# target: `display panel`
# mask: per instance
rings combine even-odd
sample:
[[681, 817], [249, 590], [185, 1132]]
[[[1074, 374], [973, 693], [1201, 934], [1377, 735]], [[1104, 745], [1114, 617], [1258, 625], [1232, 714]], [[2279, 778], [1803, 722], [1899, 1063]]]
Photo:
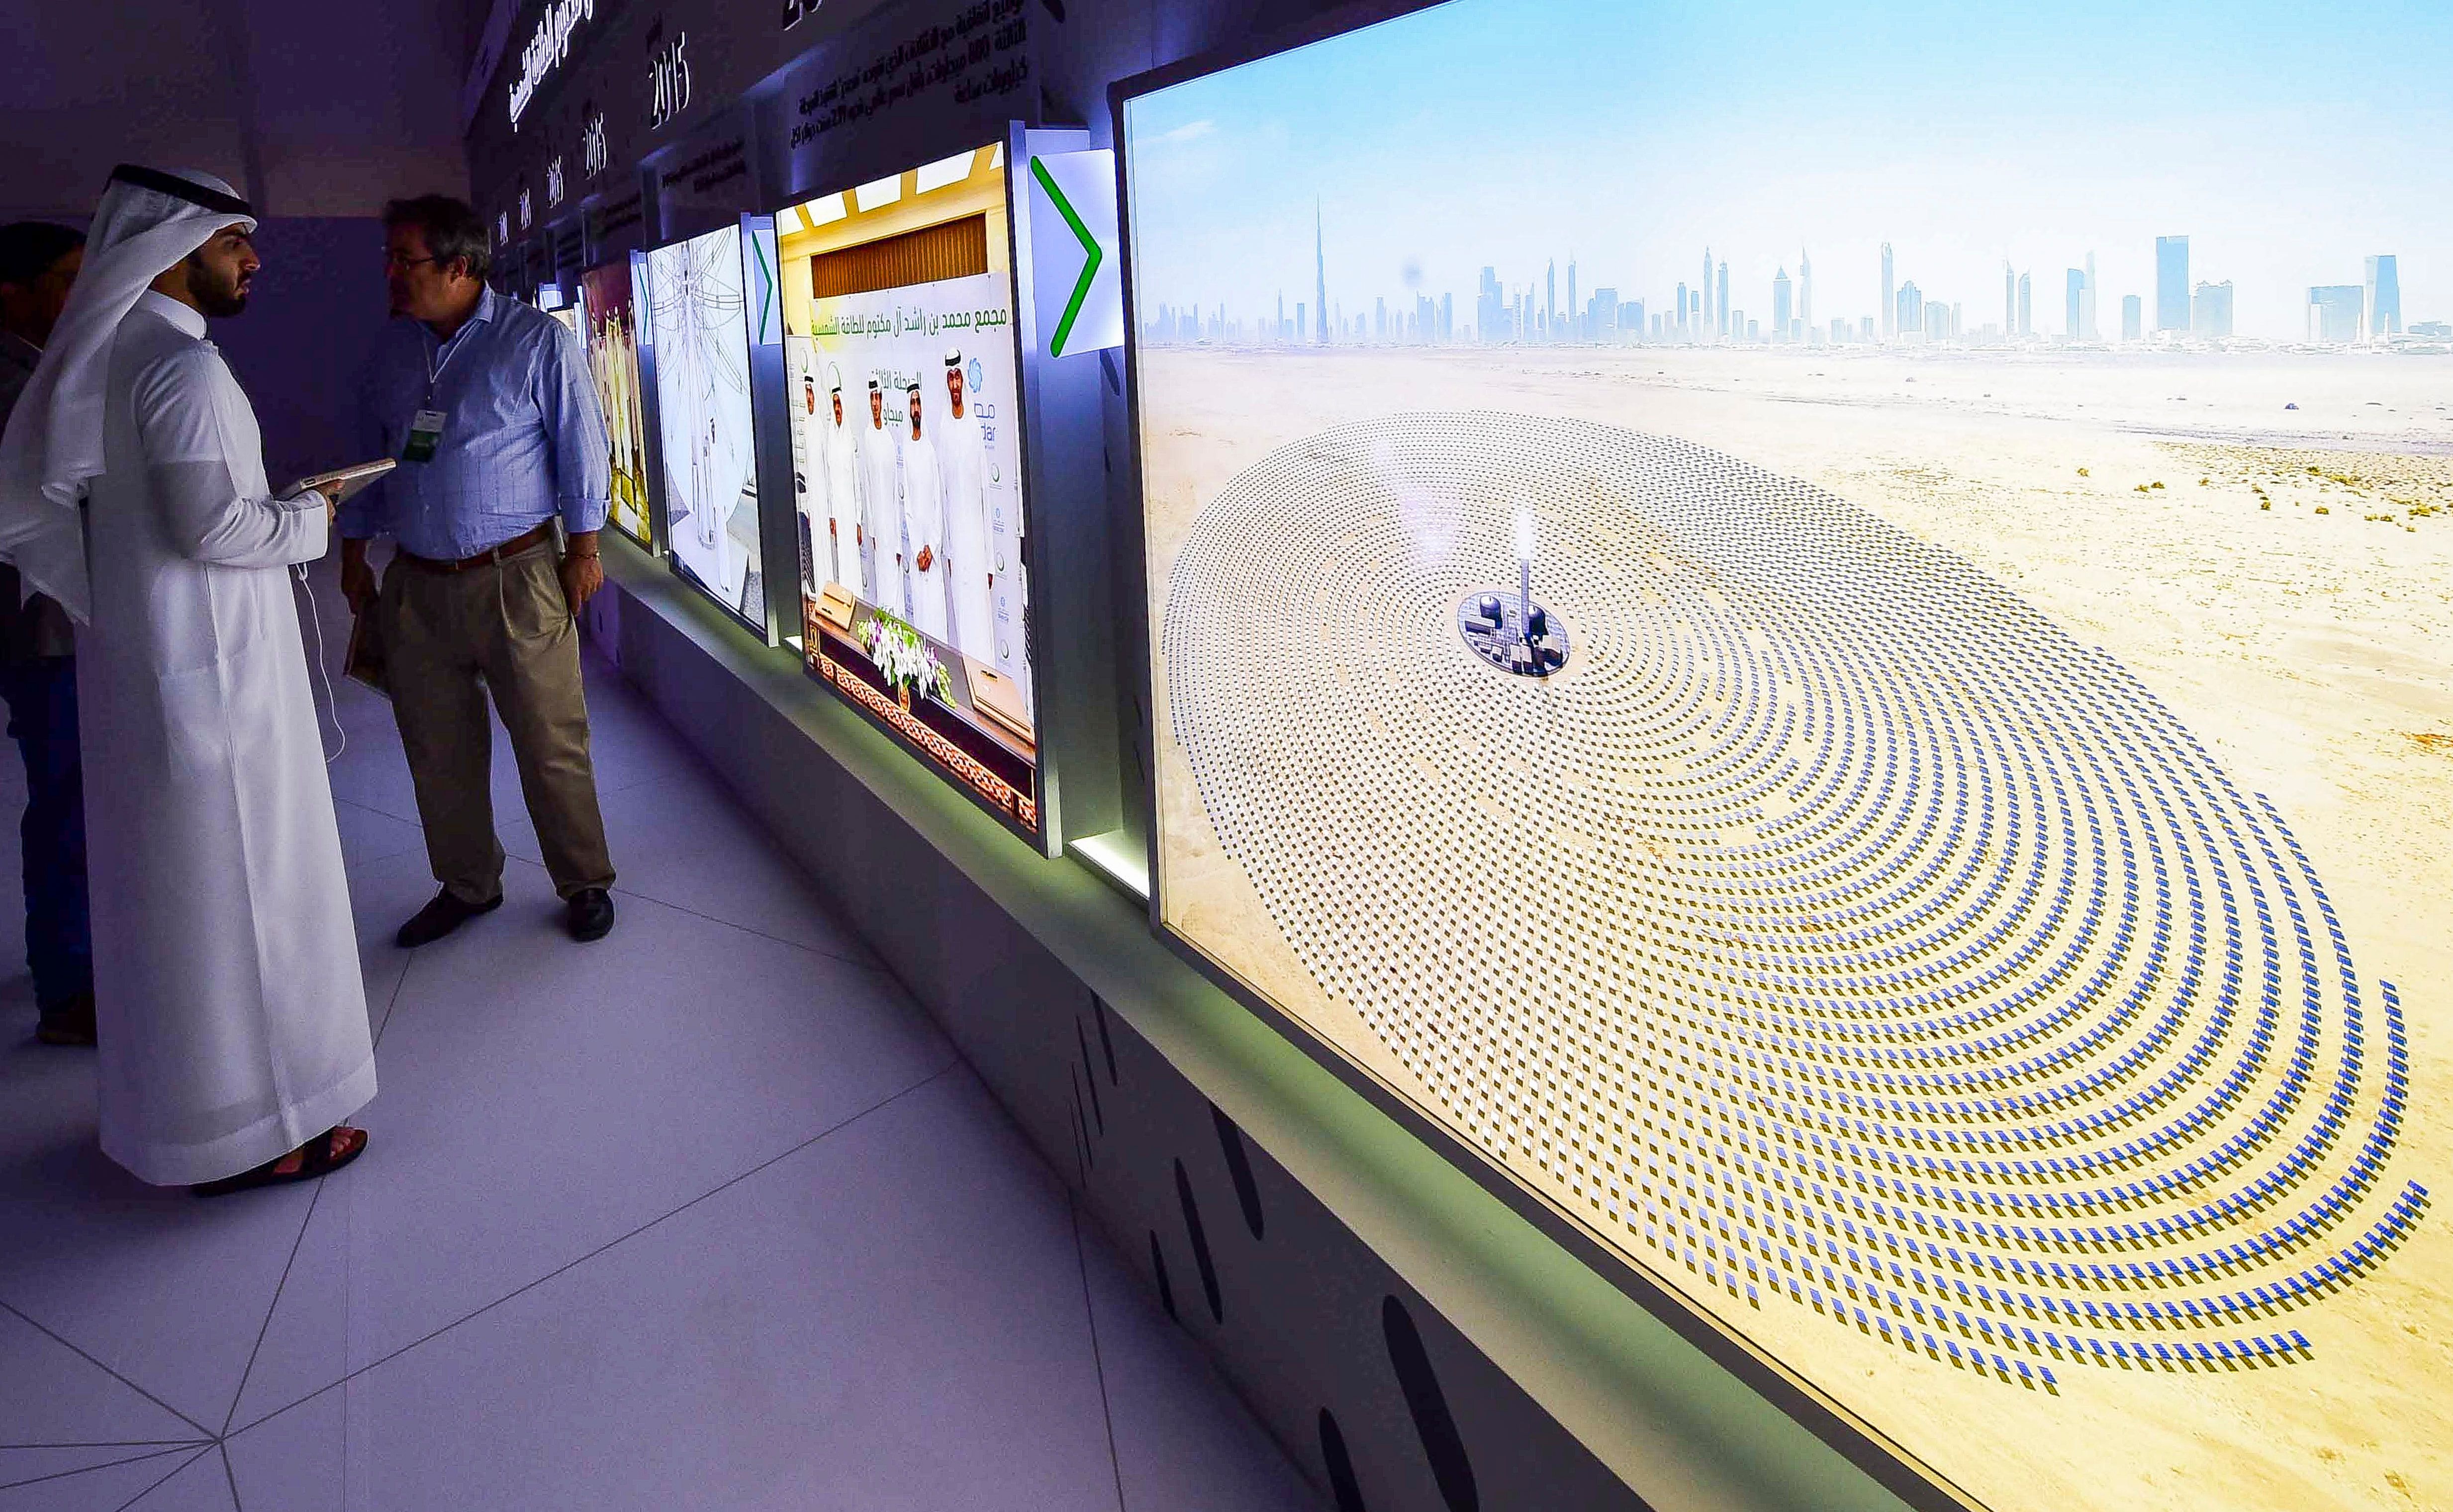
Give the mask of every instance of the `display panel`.
[[664, 486], [665, 540], [674, 559], [695, 584], [751, 627], [764, 631], [767, 618], [748, 368], [748, 321], [742, 230], [734, 224], [646, 254]]
[[1029, 657], [1012, 268], [1003, 147], [993, 145], [787, 210], [778, 217], [789, 398], [799, 505], [806, 656], [811, 674], [880, 722], [1019, 829], [1038, 830], [1036, 695]]
[[614, 527], [643, 547], [652, 547], [634, 301], [630, 262], [626, 258], [585, 272], [578, 285], [588, 361], [608, 425], [611, 500], [608, 518]]
[[1158, 917], [1168, 935], [1589, 1233], [1935, 1484], [1999, 1508], [2453, 1505], [2444, 1352], [2453, 1256], [2429, 1197], [2448, 1146], [2423, 1100], [2443, 1083], [2453, 871], [2453, 240], [2438, 131], [2446, 22], [2402, 15], [2389, 57], [2280, 10], [2123, 10], [2119, 44], [2084, 53], [2001, 8], [1603, 7], [1462, 0], [1297, 50], [1131, 91], [1121, 107], [1152, 681]]

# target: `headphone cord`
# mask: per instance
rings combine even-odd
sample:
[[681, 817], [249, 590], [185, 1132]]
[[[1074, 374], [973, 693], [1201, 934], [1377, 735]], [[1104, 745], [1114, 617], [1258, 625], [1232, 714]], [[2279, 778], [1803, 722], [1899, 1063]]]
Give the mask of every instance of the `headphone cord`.
[[[306, 566], [302, 564], [291, 567], [298, 583], [306, 594], [309, 609], [307, 618], [313, 630], [315, 648], [311, 663], [324, 688], [323, 709], [329, 713], [338, 744], [324, 759], [328, 766], [337, 761], [347, 748], [347, 732], [338, 713], [336, 697], [326, 661], [328, 655], [320, 621], [320, 615]], [[321, 722], [319, 718], [319, 749], [322, 745]]]

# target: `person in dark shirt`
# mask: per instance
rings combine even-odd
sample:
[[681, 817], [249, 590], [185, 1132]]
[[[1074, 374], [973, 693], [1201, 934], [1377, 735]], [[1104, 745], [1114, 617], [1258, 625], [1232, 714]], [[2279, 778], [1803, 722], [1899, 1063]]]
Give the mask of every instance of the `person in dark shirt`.
[[[92, 1045], [95, 1036], [74, 649], [70, 619], [57, 604], [42, 594], [25, 595], [16, 568], [0, 563], [0, 698], [9, 706], [9, 733], [18, 743], [28, 774], [29, 799], [21, 826], [28, 961], [40, 1018], [38, 1039], [48, 1044]], [[85, 237], [73, 228], [29, 220], [0, 227], [0, 427], [5, 427], [49, 340], [82, 262]]]

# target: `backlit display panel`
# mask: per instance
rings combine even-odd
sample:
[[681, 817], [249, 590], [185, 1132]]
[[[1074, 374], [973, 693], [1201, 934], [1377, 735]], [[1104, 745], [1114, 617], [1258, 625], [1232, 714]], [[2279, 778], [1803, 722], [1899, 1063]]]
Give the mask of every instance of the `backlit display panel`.
[[2346, 1507], [2453, 1501], [2442, 1331], [2453, 1260], [2432, 1203], [2447, 1143], [2430, 1111], [2453, 973], [2453, 221], [2433, 127], [2452, 50], [2443, 19], [2399, 16], [2389, 50], [2276, 10], [2050, 13], [1457, 3], [1135, 94], [1122, 108], [1150, 653], [1159, 914], [1167, 932], [1957, 1495], [1992, 1507]]

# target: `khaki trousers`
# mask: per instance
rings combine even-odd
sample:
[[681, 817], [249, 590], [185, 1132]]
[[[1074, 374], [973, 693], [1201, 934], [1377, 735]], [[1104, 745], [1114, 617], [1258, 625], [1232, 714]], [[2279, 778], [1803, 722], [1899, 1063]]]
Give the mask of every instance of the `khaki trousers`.
[[494, 828], [488, 693], [509, 738], [544, 863], [561, 897], [614, 882], [592, 770], [577, 632], [558, 573], [558, 552], [548, 543], [497, 563], [449, 575], [396, 559], [385, 571], [377, 611], [394, 712], [411, 773], [433, 876], [463, 902], [484, 905], [500, 896], [505, 856]]

